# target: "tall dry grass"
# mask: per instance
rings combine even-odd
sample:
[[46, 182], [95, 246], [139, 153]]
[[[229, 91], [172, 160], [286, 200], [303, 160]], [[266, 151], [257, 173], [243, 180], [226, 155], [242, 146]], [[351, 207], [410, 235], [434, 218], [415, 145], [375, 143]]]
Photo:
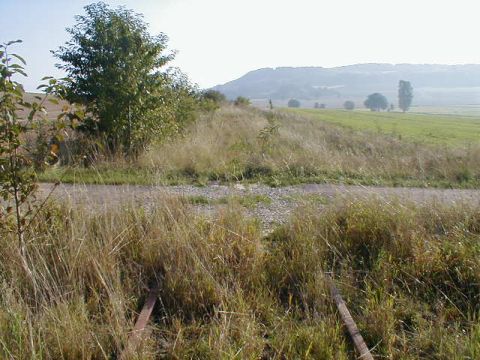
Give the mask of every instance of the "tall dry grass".
[[[225, 106], [215, 113], [203, 116], [191, 127], [183, 138], [152, 147], [141, 159], [141, 165], [157, 169], [161, 176], [213, 180], [225, 180], [264, 179], [273, 184], [293, 183], [304, 181], [340, 181], [368, 184], [457, 186], [478, 186], [480, 179], [480, 146], [471, 145], [454, 148], [411, 143], [392, 136], [376, 133], [354, 131], [289, 113], [276, 112], [272, 114], [267, 112], [230, 106]], [[267, 132], [271, 127], [268, 122], [269, 117], [279, 126], [277, 131]], [[262, 137], [261, 132], [269, 134]]]
[[[188, 204], [176, 199], [162, 199], [162, 205], [154, 209], [108, 210], [74, 209], [63, 206], [50, 206], [35, 222], [26, 235], [30, 265], [34, 277], [27, 276], [21, 266], [13, 235], [3, 228], [0, 243], [0, 358], [27, 359], [35, 358], [56, 359], [92, 359], [116, 357], [121, 351], [149, 286], [158, 281], [161, 285], [161, 305], [154, 316], [157, 324], [141, 350], [139, 358], [157, 358], [160, 354], [175, 356], [191, 350], [181, 342], [193, 341], [190, 335], [182, 340], [183, 332], [193, 331], [204, 340], [213, 339], [219, 343], [208, 350], [215, 354], [231, 351], [239, 344], [247, 351], [261, 351], [263, 347], [261, 336], [257, 336], [262, 330], [248, 304], [255, 303], [257, 291], [261, 286], [261, 270], [263, 251], [259, 228], [256, 222], [243, 218], [240, 213], [231, 211], [221, 214], [215, 223], [202, 219], [194, 220]], [[226, 324], [226, 317], [236, 317]]]
[[379, 358], [400, 359], [476, 359], [480, 354], [479, 320], [480, 306], [480, 209], [461, 205], [449, 208], [433, 204], [420, 208], [398, 202], [388, 203], [367, 200], [366, 202], [347, 202], [332, 207], [323, 213], [305, 209], [295, 215], [289, 225], [279, 230], [271, 236], [272, 246], [267, 263], [268, 282], [285, 304], [293, 304], [307, 314], [328, 314], [329, 303], [328, 292], [324, 279], [326, 271], [332, 274], [344, 294], [348, 305], [367, 343], [375, 348], [374, 352]]
[[263, 239], [257, 221], [246, 218], [233, 203], [212, 220], [192, 216], [190, 205], [179, 199], [158, 199], [158, 207], [144, 209], [127, 206], [105, 209], [76, 208], [51, 204], [38, 218], [26, 234], [32, 276], [27, 276], [19, 260], [14, 235], [0, 228], [0, 359], [115, 359], [124, 347], [148, 288], [156, 282], [160, 282], [160, 298], [146, 336], [137, 354], [130, 354], [131, 358], [254, 359], [354, 359], [352, 346], [344, 333], [324, 280], [326, 272], [332, 272], [365, 338], [376, 354], [389, 359], [476, 359], [480, 353], [479, 297], [480, 293], [480, 209], [467, 207], [445, 208], [434, 206], [418, 208], [409, 205], [380, 203], [373, 201], [334, 204], [321, 214], [307, 207], [299, 209], [288, 225]]

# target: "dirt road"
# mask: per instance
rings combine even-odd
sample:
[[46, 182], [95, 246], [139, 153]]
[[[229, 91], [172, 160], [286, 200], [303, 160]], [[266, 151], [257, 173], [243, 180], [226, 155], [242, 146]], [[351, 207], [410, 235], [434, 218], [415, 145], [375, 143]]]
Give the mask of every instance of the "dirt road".
[[[57, 199], [68, 200], [72, 202], [98, 206], [118, 206], [131, 201], [141, 206], [150, 206], [163, 195], [178, 196], [183, 196], [192, 200], [199, 212], [204, 213], [212, 212], [229, 198], [246, 199], [248, 203], [247, 209], [248, 213], [260, 219], [266, 228], [270, 228], [273, 224], [285, 222], [293, 209], [303, 202], [310, 201], [322, 206], [336, 198], [358, 198], [375, 197], [387, 201], [397, 198], [418, 204], [433, 202], [445, 204], [451, 204], [467, 202], [476, 205], [480, 204], [480, 190], [439, 189], [425, 188], [398, 188], [321, 184], [308, 184], [276, 188], [258, 184], [248, 185], [238, 184], [229, 186], [216, 184], [200, 187], [190, 185], [170, 186], [102, 185], [79, 185], [61, 184], [52, 192], [52, 197]], [[40, 184], [40, 193], [42, 197], [48, 195], [53, 184]]]

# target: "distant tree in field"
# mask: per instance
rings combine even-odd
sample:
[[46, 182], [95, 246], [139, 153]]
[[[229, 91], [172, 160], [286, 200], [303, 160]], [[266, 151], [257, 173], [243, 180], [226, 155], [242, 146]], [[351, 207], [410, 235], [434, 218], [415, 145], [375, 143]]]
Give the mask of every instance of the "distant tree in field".
[[326, 107], [327, 106], [323, 103], [321, 103], [315, 102], [314, 107], [314, 108], [319, 109], [325, 109]]
[[134, 153], [150, 141], [171, 132], [177, 132], [183, 124], [193, 117], [191, 110], [194, 106], [195, 91], [185, 76], [179, 72], [160, 71], [173, 59], [173, 54], [165, 54], [168, 38], [163, 34], [155, 36], [150, 35], [142, 16], [122, 7], [113, 9], [104, 3], [100, 2], [85, 6], [85, 15], [75, 16], [76, 24], [67, 30], [71, 38], [53, 54], [63, 62], [57, 66], [66, 71], [71, 81], [67, 83], [68, 88], [67, 97], [70, 101], [83, 104], [90, 115], [86, 120], [83, 130], [104, 138], [111, 151], [120, 148], [128, 154]]
[[273, 103], [271, 99], [269, 99], [269, 106], [270, 110], [273, 110], [274, 106], [273, 108]]
[[389, 105], [387, 98], [383, 95], [379, 93], [372, 93], [374, 94], [370, 94], [364, 102], [365, 107], [371, 110], [372, 111], [378, 111], [387, 109]]
[[410, 83], [409, 81], [400, 80], [399, 82], [398, 97], [399, 104], [398, 105], [400, 109], [404, 112], [408, 111], [411, 105], [413, 97], [413, 88]]
[[344, 107], [344, 109], [349, 110], [353, 110], [355, 107], [355, 103], [353, 101], [349, 100], [348, 100], [346, 101], [345, 101], [343, 105]]
[[234, 104], [236, 106], [249, 106], [250, 104], [250, 100], [248, 98], [241, 96], [239, 96], [235, 99]]
[[288, 107], [297, 108], [299, 108], [301, 105], [300, 101], [296, 99], [290, 99], [288, 102]]
[[326, 107], [327, 106], [323, 103], [322, 102], [319, 106], [320, 109], [325, 109]]

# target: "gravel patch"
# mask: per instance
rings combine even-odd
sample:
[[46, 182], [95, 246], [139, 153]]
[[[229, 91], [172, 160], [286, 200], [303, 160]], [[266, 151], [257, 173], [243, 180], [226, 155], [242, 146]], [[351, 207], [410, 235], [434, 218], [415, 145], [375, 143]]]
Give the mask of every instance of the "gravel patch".
[[[390, 201], [395, 198], [420, 204], [434, 202], [450, 205], [467, 202], [476, 205], [480, 205], [480, 190], [443, 189], [421, 188], [396, 188], [349, 185], [317, 184], [307, 184], [275, 188], [260, 184], [245, 184], [222, 185], [213, 183], [207, 186], [201, 187], [190, 185], [166, 186], [112, 185], [82, 185], [60, 184], [53, 192], [51, 196], [57, 199], [65, 200], [75, 203], [105, 207], [114, 206], [119, 206], [132, 201], [138, 205], [147, 207], [151, 206], [163, 196], [181, 196], [193, 199], [202, 199], [195, 207], [198, 214], [214, 216], [220, 207], [225, 206], [224, 201], [230, 197], [251, 199], [246, 207], [247, 214], [260, 220], [266, 233], [277, 224], [285, 223], [294, 209], [307, 201], [316, 204], [320, 209], [327, 203], [334, 199], [359, 198], [376, 197], [385, 201]], [[53, 184], [40, 184], [40, 197], [44, 197], [49, 194]]]

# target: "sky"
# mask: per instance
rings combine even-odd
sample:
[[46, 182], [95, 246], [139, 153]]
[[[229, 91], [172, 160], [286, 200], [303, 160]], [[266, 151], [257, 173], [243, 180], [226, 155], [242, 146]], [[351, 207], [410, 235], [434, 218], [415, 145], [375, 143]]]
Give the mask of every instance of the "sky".
[[[121, 5], [143, 14], [152, 34], [165, 33], [169, 38], [169, 50], [178, 52], [173, 65], [178, 67], [203, 89], [236, 79], [248, 72], [259, 68], [286, 66], [315, 66], [330, 67], [361, 63], [417, 63], [450, 64], [480, 63], [480, 22], [478, 18], [480, 7], [478, 0], [327, 0], [241, 0], [106, 0], [113, 7]], [[58, 61], [49, 53], [68, 41], [69, 36], [65, 29], [75, 24], [74, 16], [83, 13], [83, 7], [94, 1], [74, 0], [0, 0], [0, 43], [21, 38], [23, 42], [12, 49], [28, 61], [27, 72], [30, 76], [24, 82], [27, 90], [34, 90], [43, 76], [49, 75], [60, 77], [65, 75], [54, 66]]]

